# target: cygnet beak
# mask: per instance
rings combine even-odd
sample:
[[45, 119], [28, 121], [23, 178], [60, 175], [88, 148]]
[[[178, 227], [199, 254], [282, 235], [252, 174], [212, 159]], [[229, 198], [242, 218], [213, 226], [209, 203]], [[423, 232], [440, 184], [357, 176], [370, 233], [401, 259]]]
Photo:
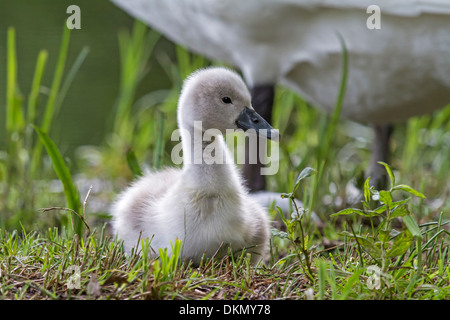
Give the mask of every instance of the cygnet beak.
[[[240, 128], [246, 131], [250, 129], [254, 129], [257, 135], [263, 136], [269, 139], [275, 139], [277, 136], [279, 140], [279, 134], [277, 130], [276, 130], [255, 111], [249, 108], [245, 107], [238, 117], [236, 121], [236, 125]], [[262, 129], [266, 129], [262, 131]]]

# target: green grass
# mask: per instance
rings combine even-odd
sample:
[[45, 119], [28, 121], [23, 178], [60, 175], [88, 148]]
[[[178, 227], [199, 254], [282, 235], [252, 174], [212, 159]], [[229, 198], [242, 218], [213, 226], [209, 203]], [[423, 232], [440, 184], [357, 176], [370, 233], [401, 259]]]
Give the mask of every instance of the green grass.
[[[35, 210], [48, 200], [43, 192], [37, 195], [34, 190], [40, 187], [36, 185], [38, 181], [48, 180], [51, 176], [54, 169], [65, 186], [66, 192], [67, 206], [74, 210], [79, 211], [78, 196], [72, 185], [72, 190], [68, 189], [72, 175], [65, 166], [57, 148], [48, 136], [51, 132], [52, 125], [58, 114], [70, 85], [81, 66], [88, 52], [86, 48], [81, 51], [65, 77], [64, 76], [70, 39], [70, 30], [64, 27], [62, 34], [61, 45], [53, 79], [47, 95], [42, 94], [44, 86], [42, 82], [46, 67], [48, 54], [46, 50], [41, 50], [37, 57], [36, 66], [29, 94], [26, 100], [17, 82], [17, 76], [19, 65], [17, 58], [15, 29], [10, 27], [7, 32], [7, 70], [6, 85], [7, 89], [6, 104], [6, 150], [2, 152], [0, 163], [0, 187], [2, 191], [0, 197], [0, 227], [5, 228], [16, 229], [23, 225], [27, 227], [36, 226]], [[46, 149], [52, 156], [54, 166], [50, 167], [43, 163], [43, 150], [45, 144]], [[71, 222], [63, 217], [59, 223], [67, 227]], [[41, 137], [36, 138], [34, 126]], [[55, 161], [59, 155], [59, 162]], [[64, 169], [64, 176], [60, 176]]]
[[[180, 258], [181, 243], [173, 243], [175, 254], [169, 257], [164, 250], [150, 256], [149, 239], [142, 239], [142, 251], [126, 257], [121, 242], [111, 237], [108, 226], [109, 216], [102, 208], [92, 212], [93, 204], [112, 201], [117, 193], [147, 166], [156, 169], [170, 165], [171, 133], [176, 127], [177, 99], [183, 78], [194, 70], [214, 63], [178, 47], [174, 48], [173, 59], [157, 50], [159, 35], [137, 22], [131, 32], [122, 31], [118, 38], [121, 61], [119, 88], [110, 132], [101, 146], [82, 146], [72, 160], [64, 158], [52, 137], [52, 127], [61, 109], [71, 107], [64, 104], [64, 97], [88, 53], [88, 49], [82, 49], [70, 68], [66, 68], [70, 33], [64, 29], [54, 75], [47, 91], [42, 89], [45, 70], [49, 62], [46, 49], [38, 53], [30, 92], [24, 96], [17, 82], [17, 71], [20, 66], [15, 49], [15, 30], [10, 28], [7, 35], [6, 114], [6, 148], [0, 152], [0, 299], [249, 299], [313, 299], [336, 300], [379, 299], [450, 299], [449, 229], [450, 207], [449, 163], [450, 145], [450, 106], [432, 114], [414, 118], [396, 128], [392, 146], [392, 162], [384, 165], [391, 183], [384, 191], [371, 188], [364, 173], [370, 157], [370, 139], [354, 135], [355, 124], [338, 117], [345, 89], [347, 59], [344, 54], [341, 89], [337, 93], [335, 114], [328, 116], [311, 107], [300, 97], [281, 87], [276, 88], [273, 124], [281, 133], [279, 174], [268, 177], [269, 188], [290, 199], [294, 209], [293, 215], [274, 208], [269, 211], [275, 222], [271, 240], [270, 258], [264, 263], [253, 268], [245, 251], [205, 259], [197, 268]], [[157, 55], [159, 62], [173, 83], [172, 88], [136, 96], [143, 76], [153, 71], [146, 62], [151, 54]], [[111, 189], [98, 190], [96, 184], [85, 194], [79, 194], [83, 186], [86, 190], [93, 178], [110, 183]], [[313, 210], [324, 223], [316, 226], [310, 218]], [[360, 193], [355, 202], [348, 190], [349, 184]], [[51, 191], [50, 185], [56, 180], [61, 184], [60, 192]], [[296, 199], [303, 199], [304, 209]]]

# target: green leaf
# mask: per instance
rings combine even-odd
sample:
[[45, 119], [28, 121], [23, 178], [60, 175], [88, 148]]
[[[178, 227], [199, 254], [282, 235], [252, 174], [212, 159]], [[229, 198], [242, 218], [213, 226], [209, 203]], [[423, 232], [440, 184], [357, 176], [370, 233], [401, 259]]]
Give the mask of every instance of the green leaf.
[[373, 258], [380, 258], [381, 256], [381, 249], [377, 247], [371, 239], [364, 238], [359, 236], [356, 236], [357, 239], [360, 244], [366, 252], [370, 254]]
[[282, 193], [281, 196], [281, 198], [285, 199], [286, 198], [291, 198], [293, 195], [293, 193]]
[[392, 246], [387, 252], [386, 257], [390, 258], [391, 257], [395, 257], [399, 256], [403, 254], [407, 251], [411, 244], [413, 238], [412, 237], [411, 233], [407, 230], [403, 232], [396, 237]]
[[398, 185], [392, 188], [392, 191], [397, 190], [402, 190], [406, 192], [410, 193], [416, 196], [424, 199], [426, 198], [425, 195], [424, 195], [418, 191], [407, 185], [401, 184], [403, 185]]
[[330, 215], [330, 217], [332, 217], [342, 215], [349, 215], [355, 213], [366, 217], [370, 217], [371, 215], [368, 214], [363, 211], [364, 210], [353, 208], [346, 208], [348, 209], [344, 209], [336, 213]]
[[393, 207], [397, 206], [400, 206], [408, 202], [411, 198], [407, 198], [407, 199], [397, 201], [393, 202], [392, 201], [392, 205]]
[[392, 203], [392, 197], [390, 192], [388, 191], [382, 190], [379, 192], [380, 200], [380, 201], [384, 203], [386, 206], [390, 208]]
[[379, 215], [385, 212], [387, 208], [386, 205], [383, 205], [371, 211], [378, 214], [379, 214]]
[[353, 239], [359, 243], [365, 251], [369, 253], [373, 258], [377, 258], [381, 257], [381, 249], [377, 247], [373, 240], [372, 239], [363, 237], [346, 231], [342, 232], [340, 232], [339, 235], [344, 235], [348, 237]]
[[271, 230], [272, 236], [281, 238], [282, 239], [287, 239], [289, 238], [289, 234], [283, 231], [277, 230], [279, 229], [272, 228]]
[[384, 166], [389, 176], [391, 183], [391, 189], [395, 184], [395, 177], [390, 167], [387, 163], [380, 161], [378, 163]]
[[422, 235], [419, 227], [415, 219], [412, 215], [407, 215], [402, 218], [402, 219], [406, 226], [413, 236], [418, 238], [422, 238]]
[[402, 217], [410, 213], [406, 205], [402, 205], [395, 207], [395, 208], [391, 213], [390, 217], [391, 219], [399, 217]]
[[[410, 200], [410, 198], [408, 198], [403, 200], [394, 202], [391, 203], [391, 207], [396, 208], [396, 206], [400, 206], [404, 204]], [[373, 212], [380, 214], [386, 211], [387, 207], [385, 204], [381, 206], [372, 211]]]
[[297, 178], [294, 188], [293, 192], [292, 193], [296, 192], [295, 191], [298, 187], [301, 181], [302, 180], [313, 175], [317, 174], [317, 171], [314, 169], [309, 167], [305, 167], [307, 168], [303, 169]]
[[365, 200], [367, 203], [370, 202], [371, 198], [371, 193], [370, 188], [371, 190], [370, 183], [370, 177], [368, 177], [365, 182], [364, 185], [364, 194]]
[[379, 230], [379, 240], [383, 242], [385, 242], [389, 241], [390, 236], [390, 232], [389, 230], [385, 231], [387, 230]]

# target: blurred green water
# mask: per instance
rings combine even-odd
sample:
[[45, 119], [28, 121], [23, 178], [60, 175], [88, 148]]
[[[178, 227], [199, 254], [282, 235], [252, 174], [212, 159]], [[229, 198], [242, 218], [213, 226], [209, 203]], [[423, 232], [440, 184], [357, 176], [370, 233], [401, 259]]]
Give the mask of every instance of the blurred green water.
[[[134, 20], [107, 0], [79, 0], [75, 1], [61, 0], [0, 0], [0, 149], [4, 148], [5, 140], [5, 117], [6, 41], [6, 29], [12, 25], [16, 30], [18, 62], [18, 83], [25, 100], [29, 92], [38, 52], [43, 49], [50, 51], [43, 83], [46, 87], [50, 87], [58, 55], [62, 31], [66, 21], [70, 14], [66, 13], [67, 7], [73, 4], [79, 5], [81, 12], [81, 30], [72, 30], [66, 73], [83, 47], [88, 46], [90, 51], [82, 67], [71, 86], [59, 113], [56, 118], [50, 134], [63, 153], [72, 153], [78, 145], [100, 144], [111, 126], [110, 121], [119, 85], [119, 67], [118, 31], [122, 29], [131, 29]], [[153, 90], [170, 87], [170, 83], [153, 55], [149, 64], [152, 68], [143, 81], [138, 95]], [[162, 39], [158, 49], [170, 53], [172, 46], [169, 42]], [[46, 105], [44, 96], [42, 106]]]

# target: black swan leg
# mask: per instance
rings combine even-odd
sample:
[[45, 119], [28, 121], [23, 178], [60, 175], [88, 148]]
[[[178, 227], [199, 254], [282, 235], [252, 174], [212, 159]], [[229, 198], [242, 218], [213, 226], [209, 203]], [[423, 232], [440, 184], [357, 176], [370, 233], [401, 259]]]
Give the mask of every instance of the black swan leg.
[[[260, 85], [254, 87], [251, 89], [252, 99], [252, 106], [267, 122], [271, 123], [274, 95], [275, 89], [273, 85]], [[249, 147], [247, 142], [245, 149], [246, 161], [243, 166], [243, 176], [246, 182], [250, 192], [265, 190], [266, 186], [265, 177], [261, 173], [261, 169], [263, 166], [258, 159], [256, 164], [249, 163]], [[259, 150], [257, 150], [258, 154]]]
[[373, 125], [374, 137], [372, 151], [372, 156], [370, 166], [371, 185], [378, 189], [383, 189], [387, 187], [388, 177], [384, 166], [380, 165], [378, 161], [389, 163], [390, 149], [389, 151], [390, 139], [393, 129], [392, 125]]

